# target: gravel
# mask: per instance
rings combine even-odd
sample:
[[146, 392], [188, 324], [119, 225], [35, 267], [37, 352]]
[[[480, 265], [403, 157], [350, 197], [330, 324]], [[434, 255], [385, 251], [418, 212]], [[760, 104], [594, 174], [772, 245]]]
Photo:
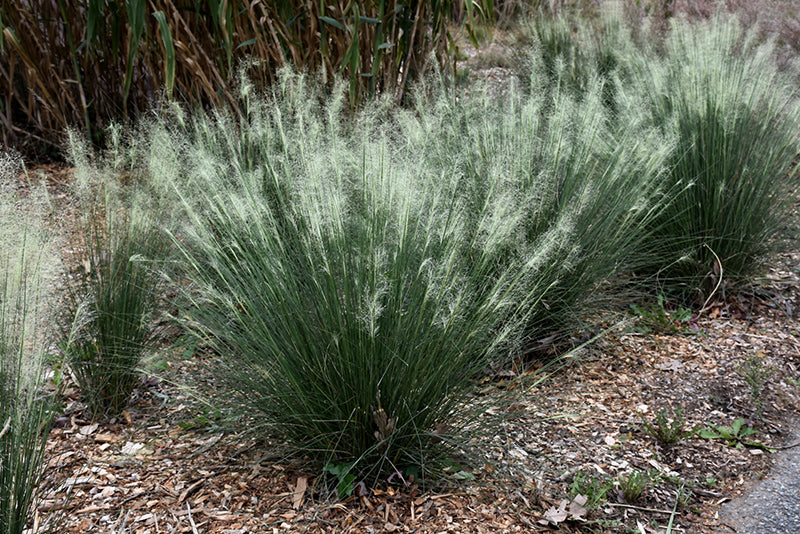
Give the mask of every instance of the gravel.
[[[720, 510], [720, 518], [722, 523], [734, 528], [737, 534], [779, 534], [800, 532], [800, 446], [793, 446], [777, 453], [775, 466], [768, 477], [755, 483], [744, 495], [729, 502]], [[795, 444], [800, 437], [800, 420], [792, 425], [794, 437], [787, 443]], [[724, 527], [716, 532], [731, 532], [730, 528]]]

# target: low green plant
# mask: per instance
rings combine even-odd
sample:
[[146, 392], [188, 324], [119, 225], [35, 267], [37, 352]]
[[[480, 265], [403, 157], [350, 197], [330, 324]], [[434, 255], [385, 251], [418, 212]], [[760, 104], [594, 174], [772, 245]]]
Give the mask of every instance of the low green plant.
[[759, 351], [750, 354], [736, 367], [736, 371], [749, 386], [751, 399], [755, 407], [755, 412], [757, 417], [761, 416], [763, 409], [763, 399], [764, 388], [775, 370], [765, 362], [765, 355]]
[[668, 311], [665, 302], [665, 298], [663, 294], [659, 294], [655, 303], [643, 305], [631, 304], [631, 312], [638, 317], [636, 328], [643, 333], [673, 334], [680, 333], [688, 333], [693, 332], [691, 321], [693, 316], [692, 311], [680, 305], [672, 311]]
[[205, 406], [200, 412], [191, 419], [179, 422], [178, 425], [182, 430], [197, 430], [212, 427], [214, 424], [222, 419], [222, 411], [217, 407]]
[[154, 349], [156, 341], [153, 322], [164, 281], [158, 272], [170, 245], [147, 207], [140, 205], [144, 200], [130, 192], [117, 190], [116, 177], [104, 175], [84, 162], [85, 155], [74, 153], [83, 149], [80, 144], [73, 144], [73, 158], [78, 164], [79, 182], [78, 187], [84, 213], [80, 228], [81, 243], [80, 254], [72, 263], [82, 265], [68, 276], [64, 331], [61, 344], [67, 364], [81, 391], [92, 417], [117, 415], [125, 409], [139, 380], [143, 358]]
[[328, 463], [323, 468], [323, 472], [331, 475], [336, 478], [336, 487], [338, 499], [342, 500], [352, 494], [355, 488], [356, 475], [353, 472], [353, 464], [340, 464]]
[[43, 477], [43, 465], [48, 433], [57, 407], [58, 390], [45, 387], [48, 338], [44, 327], [52, 302], [48, 301], [45, 291], [55, 280], [54, 266], [58, 265], [52, 242], [37, 225], [34, 195], [29, 196], [27, 212], [18, 208], [16, 196], [5, 188], [9, 179], [16, 180], [17, 176], [10, 170], [20, 170], [6, 159], [7, 155], [0, 148], [0, 534], [21, 534], [29, 531], [26, 526], [37, 500], [37, 489]]
[[686, 421], [682, 414], [682, 406], [677, 406], [674, 410], [671, 416], [666, 408], [657, 413], [655, 419], [652, 423], [645, 418], [644, 415], [640, 415], [645, 432], [652, 437], [661, 443], [668, 445], [676, 443], [693, 434], [691, 430], [688, 431], [684, 429]]
[[584, 495], [587, 499], [584, 507], [588, 510], [593, 510], [598, 508], [606, 502], [608, 491], [613, 487], [613, 483], [606, 478], [581, 472], [577, 472], [574, 476], [569, 488], [569, 494], [573, 497], [580, 495]]
[[758, 433], [758, 431], [751, 427], [745, 426], [744, 419], [738, 418], [729, 426], [709, 424], [707, 427], [698, 431], [698, 436], [705, 439], [720, 439], [726, 441], [728, 445], [738, 448], [750, 447], [762, 449], [771, 452], [775, 451], [762, 443], [748, 439], [746, 439]]
[[634, 469], [626, 474], [619, 475], [617, 479], [617, 484], [621, 495], [626, 503], [633, 503], [640, 499], [645, 490], [653, 480], [650, 473]]
[[451, 459], [448, 459], [443, 462], [444, 466], [443, 471], [449, 476], [456, 480], [465, 481], [471, 481], [476, 479], [476, 476], [463, 465]]

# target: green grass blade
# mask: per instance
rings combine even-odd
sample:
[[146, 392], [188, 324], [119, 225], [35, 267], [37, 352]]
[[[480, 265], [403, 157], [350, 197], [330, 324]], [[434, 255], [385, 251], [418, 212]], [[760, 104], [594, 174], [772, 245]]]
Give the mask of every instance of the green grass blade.
[[175, 79], [175, 65], [176, 61], [174, 45], [171, 32], [163, 12], [159, 11], [153, 14], [158, 22], [162, 40], [165, 50], [164, 66], [165, 70], [165, 81], [167, 98], [171, 99], [173, 94]]

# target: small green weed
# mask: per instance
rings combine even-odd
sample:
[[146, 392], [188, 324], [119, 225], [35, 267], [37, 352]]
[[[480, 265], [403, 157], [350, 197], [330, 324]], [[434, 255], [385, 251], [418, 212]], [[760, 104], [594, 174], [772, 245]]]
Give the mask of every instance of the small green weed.
[[444, 472], [456, 480], [467, 481], [475, 480], [475, 475], [469, 471], [468, 471], [460, 464], [451, 459], [446, 459], [445, 462]]
[[643, 306], [635, 304], [631, 304], [631, 312], [638, 317], [636, 328], [641, 333], [673, 334], [680, 333], [698, 333], [699, 329], [693, 319], [692, 311], [681, 306], [670, 312], [663, 295], [658, 295], [657, 301]]
[[746, 358], [736, 369], [737, 373], [743, 378], [750, 388], [751, 398], [753, 402], [757, 416], [760, 417], [763, 410], [763, 398], [764, 388], [769, 379], [774, 373], [774, 369], [766, 363], [765, 355], [761, 351], [757, 351]]
[[337, 481], [337, 497], [341, 500], [351, 495], [355, 488], [354, 483], [356, 479], [356, 475], [351, 472], [354, 464], [350, 463], [337, 464], [329, 463], [323, 467], [323, 472], [335, 476]]
[[592, 510], [597, 508], [603, 504], [607, 499], [607, 494], [613, 485], [609, 480], [595, 475], [589, 475], [582, 472], [578, 472], [574, 476], [568, 492], [573, 497], [580, 495], [586, 496], [587, 500], [584, 506], [587, 510]]
[[682, 407], [678, 406], [674, 411], [670, 418], [666, 409], [660, 411], [656, 416], [655, 420], [652, 424], [642, 415], [642, 423], [646, 433], [658, 441], [664, 444], [674, 444], [691, 435], [693, 432], [684, 429], [686, 421], [682, 414]]
[[214, 423], [222, 419], [222, 414], [219, 408], [215, 407], [204, 407], [200, 414], [197, 415], [190, 420], [178, 422], [179, 427], [184, 430], [196, 430], [210, 427], [214, 425]]
[[654, 477], [651, 473], [639, 471], [634, 469], [630, 471], [627, 475], [622, 474], [618, 476], [617, 481], [620, 493], [625, 502], [630, 504], [639, 500], [648, 486], [657, 476]]
[[711, 424], [706, 428], [699, 431], [698, 434], [701, 438], [708, 439], [721, 439], [727, 441], [728, 445], [738, 448], [750, 447], [757, 448], [770, 452], [774, 452], [774, 450], [759, 442], [745, 439], [758, 433], [755, 429], [744, 425], [744, 419], [738, 417], [731, 426], [719, 426]]

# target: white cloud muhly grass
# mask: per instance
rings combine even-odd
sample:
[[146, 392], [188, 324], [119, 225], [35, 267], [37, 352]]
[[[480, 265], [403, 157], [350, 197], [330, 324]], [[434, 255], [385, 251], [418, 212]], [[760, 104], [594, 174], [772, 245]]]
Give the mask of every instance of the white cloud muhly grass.
[[[360, 462], [357, 472], [377, 475], [407, 465], [423, 465], [442, 443], [430, 434], [442, 423], [452, 429], [453, 438], [473, 417], [464, 401], [476, 374], [507, 357], [547, 321], [560, 325], [569, 309], [580, 304], [600, 281], [607, 279], [636, 236], [632, 230], [648, 212], [648, 199], [661, 160], [642, 156], [646, 142], [613, 151], [613, 138], [631, 142], [645, 135], [633, 125], [623, 133], [611, 132], [596, 91], [583, 101], [510, 92], [504, 101], [491, 101], [487, 95], [457, 103], [443, 93], [417, 97], [417, 109], [388, 114], [383, 102], [347, 117], [344, 92], [320, 101], [304, 75], [287, 72], [279, 85], [263, 96], [246, 86], [244, 118], [220, 112], [194, 114], [181, 124], [155, 121], [150, 130], [154, 140], [168, 134], [177, 154], [152, 149], [147, 165], [161, 176], [175, 171], [174, 193], [181, 201], [185, 226], [175, 231], [193, 291], [188, 292], [187, 325], [219, 354], [220, 375], [237, 395], [230, 400], [258, 411], [271, 430], [317, 461]], [[387, 415], [379, 426], [375, 413]]]
[[730, 281], [743, 280], [758, 270], [769, 255], [788, 244], [784, 226], [790, 215], [790, 200], [797, 189], [795, 160], [800, 150], [797, 125], [800, 121], [800, 102], [790, 73], [778, 71], [773, 40], [761, 41], [756, 31], [743, 32], [735, 16], [719, 12], [709, 20], [695, 23], [676, 18], [665, 43], [666, 54], [650, 50], [631, 58], [631, 83], [620, 87], [620, 99], [643, 102], [653, 125], [674, 138], [676, 143], [664, 182], [670, 194], [666, 209], [652, 224], [653, 243], [657, 245], [644, 260], [643, 270], [657, 273], [673, 296], [703, 303], [719, 280], [713, 273], [719, 270], [718, 261]]
[[[428, 441], [418, 433], [430, 431], [442, 416], [451, 415], [486, 347], [480, 342], [499, 326], [498, 312], [476, 302], [463, 255], [463, 223], [453, 179], [429, 170], [421, 160], [402, 157], [379, 136], [344, 137], [343, 128], [311, 126], [309, 117], [288, 114], [271, 121], [282, 139], [277, 147], [263, 147], [262, 165], [271, 166], [266, 189], [256, 187], [257, 178], [232, 164], [226, 180], [216, 177], [223, 169], [212, 161], [197, 175], [207, 180], [200, 198], [187, 199], [185, 207], [193, 228], [184, 232], [191, 244], [184, 248], [198, 282], [205, 286], [210, 306], [199, 301], [193, 316], [208, 342], [219, 345], [244, 373], [249, 365], [264, 369], [270, 380], [253, 385], [241, 374], [235, 380], [273, 424], [306, 450], [321, 450], [338, 457], [348, 451], [351, 459], [376, 454], [371, 408], [379, 394], [382, 409], [397, 423], [380, 454], [412, 454]], [[200, 144], [191, 149], [207, 153], [194, 159], [218, 157], [213, 148]], [[283, 109], [304, 114], [295, 94]], [[215, 308], [228, 319], [217, 323]], [[275, 159], [293, 162], [288, 165], [271, 165]], [[209, 121], [207, 129], [223, 126]], [[323, 121], [333, 123], [330, 113]]]
[[47, 292], [54, 282], [59, 265], [52, 242], [41, 226], [41, 217], [48, 208], [45, 197], [34, 188], [22, 204], [16, 196], [14, 181], [25, 171], [20, 159], [0, 149], [0, 502], [0, 534], [20, 534], [24, 531], [29, 512], [35, 504], [35, 489], [42, 477], [44, 452], [54, 400], [53, 394], [44, 392], [42, 386], [46, 355], [47, 337], [43, 327], [50, 309]]

